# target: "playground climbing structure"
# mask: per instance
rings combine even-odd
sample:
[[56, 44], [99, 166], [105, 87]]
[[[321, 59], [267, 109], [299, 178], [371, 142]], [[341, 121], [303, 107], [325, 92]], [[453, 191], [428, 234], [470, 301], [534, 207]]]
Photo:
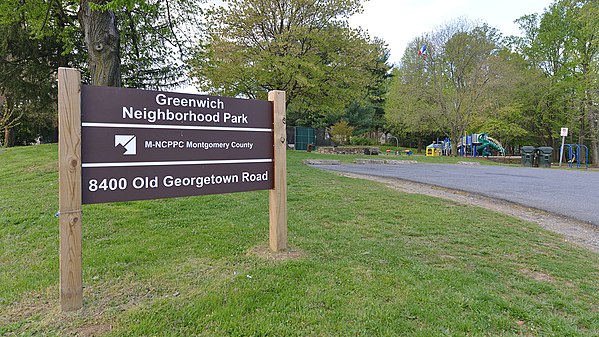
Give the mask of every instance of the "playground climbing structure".
[[462, 156], [474, 156], [472, 157], [480, 156], [487, 157], [491, 155], [493, 150], [499, 155], [506, 156], [506, 151], [499, 141], [491, 137], [486, 133], [479, 133], [468, 136], [462, 137], [461, 141], [458, 145], [458, 153]]
[[586, 145], [572, 144], [564, 144], [564, 146], [568, 148], [568, 152], [563, 151], [563, 155], [566, 156], [566, 161], [571, 169], [575, 163], [577, 168], [580, 168], [580, 164], [583, 163], [588, 170], [589, 158], [589, 151]]

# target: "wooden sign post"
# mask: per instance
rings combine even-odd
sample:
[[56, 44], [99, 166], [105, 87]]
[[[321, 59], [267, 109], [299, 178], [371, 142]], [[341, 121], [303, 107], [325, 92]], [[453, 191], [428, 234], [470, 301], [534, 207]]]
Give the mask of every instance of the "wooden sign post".
[[269, 239], [270, 249], [275, 252], [287, 249], [287, 207], [286, 154], [286, 100], [284, 91], [270, 91], [268, 95], [268, 99], [273, 102], [274, 116], [273, 134], [274, 142], [274, 168], [273, 173], [274, 185], [273, 189], [269, 191], [269, 208], [270, 212], [269, 235]]
[[83, 304], [82, 265], [82, 224], [81, 169], [81, 80], [80, 72], [76, 69], [64, 68], [58, 68], [58, 102], [59, 124], [59, 222], [60, 240], [59, 247], [60, 257], [60, 300], [62, 311], [79, 310]]
[[[62, 311], [79, 310], [83, 305], [82, 264], [82, 204], [121, 201], [141, 200], [269, 189], [269, 247], [275, 252], [287, 249], [286, 116], [285, 91], [270, 91], [266, 101], [118, 88], [82, 86], [80, 72], [76, 69], [58, 68], [59, 154], [60, 295]], [[201, 146], [205, 151], [196, 151]]]

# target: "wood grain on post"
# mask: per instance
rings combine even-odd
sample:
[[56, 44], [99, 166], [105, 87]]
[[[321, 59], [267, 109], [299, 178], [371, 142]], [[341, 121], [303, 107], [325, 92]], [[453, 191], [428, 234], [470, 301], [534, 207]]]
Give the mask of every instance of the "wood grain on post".
[[59, 190], [60, 262], [60, 299], [62, 311], [71, 311], [80, 309], [83, 305], [82, 268], [82, 257], [81, 166], [81, 78], [79, 70], [68, 68], [58, 68], [58, 102], [59, 124]]
[[274, 138], [274, 168], [273, 173], [274, 185], [273, 189], [269, 191], [269, 206], [270, 212], [269, 235], [269, 241], [270, 249], [275, 252], [287, 249], [287, 189], [286, 150], [286, 100], [284, 91], [270, 91], [268, 94], [268, 100], [273, 102], [274, 114], [273, 136]]

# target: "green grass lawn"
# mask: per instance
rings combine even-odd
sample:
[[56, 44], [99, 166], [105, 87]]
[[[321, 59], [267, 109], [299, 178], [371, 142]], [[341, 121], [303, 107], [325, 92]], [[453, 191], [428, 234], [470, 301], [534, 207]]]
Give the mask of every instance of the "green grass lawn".
[[293, 151], [288, 153], [289, 253], [274, 257], [267, 254], [268, 234], [268, 191], [158, 200], [90, 205], [83, 206], [83, 257], [84, 309], [73, 313], [60, 313], [58, 293], [57, 145], [11, 148], [0, 153], [0, 336], [15, 336], [441, 336], [599, 336], [599, 255], [571, 244], [536, 225], [489, 211], [425, 196], [404, 194], [377, 183], [343, 177], [301, 164], [304, 158], [340, 158]]

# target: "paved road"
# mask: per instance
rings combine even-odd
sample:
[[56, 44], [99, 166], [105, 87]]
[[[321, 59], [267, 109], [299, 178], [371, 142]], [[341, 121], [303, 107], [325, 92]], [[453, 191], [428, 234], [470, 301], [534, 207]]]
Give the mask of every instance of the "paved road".
[[345, 165], [316, 165], [316, 167], [328, 170], [395, 178], [424, 183], [480, 194], [491, 197], [509, 201], [584, 221], [599, 226], [599, 172], [581, 169], [564, 170], [537, 168], [494, 166], [480, 166], [453, 164], [409, 164], [395, 165], [355, 164]]

